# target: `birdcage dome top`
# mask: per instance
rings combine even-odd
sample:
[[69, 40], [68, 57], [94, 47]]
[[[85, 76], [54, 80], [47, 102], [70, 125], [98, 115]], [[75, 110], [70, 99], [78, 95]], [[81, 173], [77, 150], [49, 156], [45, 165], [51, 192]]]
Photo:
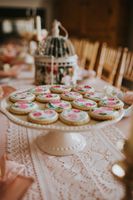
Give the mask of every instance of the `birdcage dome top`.
[[[75, 55], [75, 51], [73, 46], [71, 42], [68, 38], [68, 34], [66, 30], [61, 24], [61, 23], [56, 20], [55, 20], [52, 27], [51, 35], [47, 37], [45, 41], [44, 42], [40, 44], [40, 46], [38, 50], [38, 54], [40, 55], [47, 56], [54, 56], [54, 58], [59, 58], [73, 56]], [[64, 30], [65, 36], [60, 35], [60, 29]]]

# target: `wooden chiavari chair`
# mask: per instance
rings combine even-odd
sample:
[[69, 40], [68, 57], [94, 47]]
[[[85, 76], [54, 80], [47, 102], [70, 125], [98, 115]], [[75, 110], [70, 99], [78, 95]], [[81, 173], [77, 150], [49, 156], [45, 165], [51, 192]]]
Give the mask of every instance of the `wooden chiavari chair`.
[[128, 51], [128, 49], [126, 48], [124, 48], [123, 53], [121, 60], [121, 62], [117, 73], [115, 82], [115, 86], [124, 90], [133, 90], [133, 52]]
[[99, 46], [100, 46], [99, 42], [91, 42], [85, 39], [80, 39], [82, 40], [76, 39], [71, 39], [72, 42], [75, 48], [76, 54], [78, 55], [79, 59], [79, 65], [81, 68], [90, 69], [88, 70], [93, 70], [95, 66], [98, 53]]
[[83, 49], [82, 45], [83, 47], [82, 40], [76, 38], [72, 38], [71, 41], [74, 46], [76, 53], [79, 57], [81, 57], [82, 47]]
[[84, 51], [85, 58], [84, 59], [84, 64], [85, 68], [90, 70], [94, 70], [94, 69], [96, 62], [99, 48], [100, 44], [99, 42], [93, 42], [95, 43], [89, 42], [86, 44], [86, 47]]
[[103, 79], [111, 84], [115, 83], [114, 82], [115, 77], [119, 64], [121, 56], [122, 50], [122, 48], [115, 49], [115, 48], [108, 47], [106, 43], [103, 43], [101, 49], [101, 51], [99, 59], [98, 65], [96, 70], [97, 76]]

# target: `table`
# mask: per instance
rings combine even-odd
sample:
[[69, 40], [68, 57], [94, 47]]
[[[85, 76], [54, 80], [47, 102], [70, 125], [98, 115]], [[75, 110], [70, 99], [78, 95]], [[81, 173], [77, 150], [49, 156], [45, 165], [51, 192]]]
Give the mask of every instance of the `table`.
[[[123, 186], [118, 183], [111, 174], [111, 166], [116, 161], [124, 158], [123, 154], [118, 150], [117, 145], [118, 141], [127, 137], [129, 132], [130, 122], [130, 118], [123, 119], [115, 125], [109, 126], [96, 131], [86, 132], [83, 134], [87, 141], [87, 145], [84, 151], [71, 156], [62, 157], [50, 156], [40, 151], [37, 146], [35, 141], [37, 136], [48, 131], [43, 131], [31, 129], [17, 125], [10, 121], [0, 112], [0, 121], [2, 125], [0, 127], [0, 152], [1, 154], [6, 150], [10, 159], [25, 165], [26, 169], [23, 175], [34, 177], [35, 181], [23, 198], [23, 200], [31, 200], [35, 199], [40, 200], [66, 200], [70, 199], [75, 200], [94, 200], [98, 199], [103, 200], [113, 200], [111, 199], [119, 200], [124, 193]], [[17, 80], [10, 81], [10, 85], [19, 88], [27, 87], [33, 84], [33, 77], [30, 79], [23, 76]], [[97, 78], [91, 79], [86, 82], [98, 89], [102, 87], [107, 83]]]

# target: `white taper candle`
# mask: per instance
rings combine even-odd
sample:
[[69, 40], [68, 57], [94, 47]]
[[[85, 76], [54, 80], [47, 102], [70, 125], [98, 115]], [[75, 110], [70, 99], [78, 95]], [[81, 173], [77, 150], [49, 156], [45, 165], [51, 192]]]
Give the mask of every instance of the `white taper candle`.
[[40, 41], [41, 41], [41, 37], [42, 39], [41, 34], [41, 18], [42, 17], [38, 16], [36, 18], [36, 24], [37, 36], [37, 40]]

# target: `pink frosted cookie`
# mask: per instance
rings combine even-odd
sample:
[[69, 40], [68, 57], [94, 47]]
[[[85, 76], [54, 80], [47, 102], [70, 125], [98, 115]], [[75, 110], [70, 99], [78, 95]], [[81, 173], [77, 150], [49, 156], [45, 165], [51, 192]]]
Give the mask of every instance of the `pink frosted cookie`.
[[41, 94], [36, 97], [36, 100], [40, 102], [48, 102], [52, 100], [59, 100], [60, 98], [61, 97], [57, 94], [49, 93], [44, 93], [46, 94]]
[[77, 92], [66, 92], [61, 94], [61, 98], [65, 100], [72, 101], [76, 99], [82, 98], [82, 95]]
[[81, 86], [77, 86], [73, 88], [73, 91], [78, 92], [82, 94], [93, 92], [94, 92], [94, 88], [88, 85], [85, 85]]
[[84, 99], [80, 98], [82, 99], [77, 99], [72, 102], [72, 105], [73, 107], [78, 109], [87, 111], [92, 109], [93, 108], [97, 106], [97, 103], [91, 100], [87, 99]]
[[104, 97], [104, 94], [103, 94], [99, 92], [90, 92], [92, 93], [87, 93], [83, 96], [86, 98], [94, 101], [97, 102], [101, 101]]
[[47, 93], [49, 93], [50, 92], [48, 86], [44, 85], [40, 85], [40, 86], [35, 87], [28, 90], [30, 92], [36, 95]]
[[71, 106], [70, 102], [65, 101], [61, 100], [55, 100], [57, 101], [52, 101], [46, 104], [46, 107], [50, 109], [56, 110], [57, 112], [61, 112], [65, 109], [70, 109], [71, 107]]
[[51, 92], [55, 93], [59, 93], [59, 94], [64, 92], [68, 92], [71, 91], [71, 87], [66, 85], [53, 85], [53, 87], [52, 85], [50, 89], [51, 91]]
[[88, 123], [90, 119], [88, 113], [84, 111], [82, 111], [75, 109], [67, 109], [69, 110], [64, 110], [60, 115], [60, 120], [66, 124], [71, 125], [83, 125]]
[[29, 92], [18, 92], [20, 93], [14, 92], [16, 93], [12, 93], [9, 98], [12, 102], [23, 101], [25, 101], [28, 102], [26, 101], [30, 102], [34, 100], [35, 99], [35, 95]]
[[117, 109], [122, 109], [124, 105], [124, 103], [116, 97], [111, 97], [107, 98], [107, 97], [103, 99], [99, 102], [99, 106], [112, 107], [110, 108]]
[[119, 116], [119, 112], [113, 109], [114, 108], [106, 107], [99, 107], [97, 108], [93, 108], [89, 113], [89, 115], [93, 118], [97, 120], [111, 120], [117, 118]]
[[48, 109], [44, 110], [37, 110], [29, 113], [28, 117], [28, 121], [32, 122], [33, 123], [42, 124], [42, 125], [54, 123], [56, 120], [57, 122], [58, 116], [58, 115], [56, 111]]
[[9, 111], [15, 114], [20, 114], [21, 115], [26, 114], [36, 109], [38, 109], [38, 105], [36, 103], [32, 102], [29, 102], [19, 101], [15, 103], [10, 106]]

